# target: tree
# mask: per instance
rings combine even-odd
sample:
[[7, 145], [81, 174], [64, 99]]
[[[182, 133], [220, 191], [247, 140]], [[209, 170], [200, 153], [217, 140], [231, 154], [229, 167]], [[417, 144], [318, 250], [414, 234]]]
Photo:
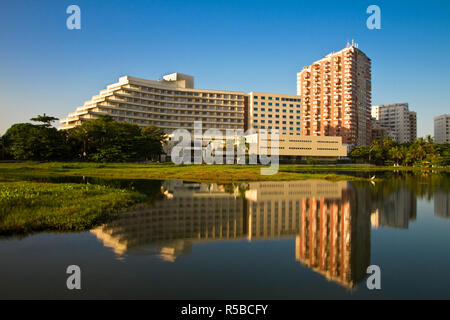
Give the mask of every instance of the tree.
[[3, 137], [0, 137], [0, 159], [3, 160], [6, 158], [6, 154], [4, 145], [4, 141]]
[[38, 115], [37, 117], [29, 119], [32, 121], [37, 122], [42, 122], [43, 124], [43, 126], [50, 127], [52, 122], [55, 121], [59, 120], [60, 119], [51, 116], [47, 116], [45, 113], [42, 115]]
[[392, 159], [395, 163], [396, 166], [399, 166], [403, 159], [403, 154], [401, 149], [397, 146], [395, 146], [388, 151], [389, 157], [389, 159]]
[[369, 150], [367, 146], [355, 146], [350, 153], [350, 157], [355, 160], [361, 162], [363, 162], [368, 161], [369, 157]]
[[162, 130], [154, 126], [149, 126], [142, 129], [141, 134], [141, 151], [146, 160], [152, 159], [153, 160], [158, 159], [163, 152], [163, 148], [165, 141], [166, 143], [167, 135]]
[[162, 144], [166, 137], [165, 133], [156, 127], [150, 126], [143, 129], [134, 124], [119, 122], [114, 121], [110, 116], [102, 116], [97, 119], [93, 119], [85, 122], [80, 126], [68, 130], [67, 135], [67, 143], [70, 147], [73, 153], [80, 159], [103, 162], [110, 162], [115, 161], [119, 162], [140, 159], [157, 159], [163, 152]]
[[385, 159], [384, 156], [385, 153], [382, 145], [380, 145], [378, 141], [373, 141], [369, 148], [369, 162], [373, 162], [377, 164], [384, 164]]
[[28, 123], [18, 123], [20, 124], [15, 124], [8, 129], [3, 138], [6, 151], [13, 159], [20, 160], [57, 160], [67, 158], [67, 150], [65, 142], [65, 137], [64, 133], [60, 132], [55, 128], [45, 125], [35, 125]]

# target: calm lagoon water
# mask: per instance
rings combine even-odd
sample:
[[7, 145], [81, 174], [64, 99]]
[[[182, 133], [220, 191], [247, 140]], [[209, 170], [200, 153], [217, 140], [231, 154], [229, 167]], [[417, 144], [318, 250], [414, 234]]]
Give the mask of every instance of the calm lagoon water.
[[[205, 184], [176, 181], [114, 181], [120, 186], [131, 184], [139, 190], [153, 194], [155, 199], [151, 204], [141, 204], [124, 213], [116, 220], [87, 232], [58, 234], [41, 233], [22, 238], [0, 238], [0, 298], [138, 298], [161, 299], [318, 299], [450, 298], [450, 176], [390, 176], [381, 182], [333, 182], [314, 180], [287, 182], [263, 182], [229, 185]], [[66, 285], [66, 267], [77, 264], [81, 269], [81, 290], [67, 290]], [[381, 269], [381, 290], [369, 290], [366, 285], [368, 265], [378, 265]]]

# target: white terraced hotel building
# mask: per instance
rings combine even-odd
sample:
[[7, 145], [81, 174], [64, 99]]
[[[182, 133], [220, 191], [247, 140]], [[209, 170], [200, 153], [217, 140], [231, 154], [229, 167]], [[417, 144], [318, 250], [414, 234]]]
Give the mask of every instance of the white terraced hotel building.
[[[277, 131], [280, 135], [278, 151], [281, 156], [305, 157], [316, 156], [326, 159], [330, 159], [347, 155], [347, 148], [343, 146], [341, 137], [308, 137], [308, 139], [300, 139], [302, 121], [300, 96], [296, 95], [252, 92], [248, 94], [242, 92], [218, 90], [194, 89], [194, 77], [179, 73], [173, 73], [164, 76], [159, 80], [155, 81], [125, 76], [121, 77], [117, 83], [112, 84], [71, 113], [65, 118], [61, 120], [62, 125], [59, 129], [69, 129], [80, 125], [86, 121], [97, 118], [102, 115], [109, 115], [118, 122], [126, 122], [138, 125], [142, 127], [153, 125], [164, 130], [169, 136], [176, 129], [186, 129], [194, 134], [194, 121], [201, 121], [203, 131], [210, 129], [216, 129], [223, 132], [228, 129], [245, 131], [252, 128], [256, 133], [262, 129], [266, 130], [269, 134]], [[225, 143], [225, 137], [213, 136], [218, 145]], [[203, 137], [203, 145], [210, 143], [213, 139]], [[251, 134], [251, 140], [255, 140], [255, 135]]]
[[202, 129], [244, 129], [244, 105], [248, 100], [248, 95], [242, 92], [238, 92], [218, 90], [194, 89], [194, 77], [179, 73], [172, 73], [157, 81], [141, 79], [128, 76], [121, 77], [118, 82], [110, 85], [105, 89], [71, 113], [67, 117], [61, 120], [62, 125], [59, 129], [68, 129], [80, 125], [87, 120], [97, 118], [101, 115], [110, 115], [115, 121], [132, 123], [143, 127], [153, 125], [163, 129], [167, 134], [178, 128], [193, 130], [194, 121], [202, 121]]

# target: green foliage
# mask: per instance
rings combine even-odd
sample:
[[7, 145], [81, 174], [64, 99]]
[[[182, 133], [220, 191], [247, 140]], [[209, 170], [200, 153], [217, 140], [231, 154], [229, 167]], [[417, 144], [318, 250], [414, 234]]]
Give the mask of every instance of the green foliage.
[[359, 162], [364, 162], [367, 158], [368, 160], [369, 150], [367, 146], [366, 146], [357, 146], [351, 150], [350, 155], [351, 158]]
[[65, 143], [65, 137], [64, 133], [59, 131], [55, 128], [44, 125], [35, 125], [28, 123], [22, 123], [16, 124], [9, 128], [3, 137], [3, 142], [7, 153], [15, 160], [54, 160], [67, 158], [67, 149]]
[[163, 152], [163, 144], [167, 137], [167, 136], [163, 131], [158, 128], [154, 126], [149, 126], [142, 129], [141, 134], [141, 139], [140, 143], [141, 147], [141, 151], [147, 160], [149, 159], [156, 160]]
[[138, 126], [133, 124], [116, 122], [110, 116], [104, 116], [88, 121], [77, 127], [66, 131], [59, 131], [51, 126], [51, 122], [57, 119], [44, 114], [30, 120], [44, 123], [37, 125], [28, 123], [16, 124], [11, 127], [2, 138], [5, 151], [13, 160], [37, 160], [41, 161], [56, 160], [86, 160], [100, 162], [120, 162], [143, 159], [157, 159], [163, 152], [162, 146], [166, 137], [163, 131], [153, 126], [142, 129]]
[[74, 154], [77, 154], [79, 159], [90, 160], [100, 162], [121, 162], [136, 159], [146, 158], [157, 159], [159, 155], [163, 153], [162, 145], [166, 135], [159, 129], [153, 126], [142, 129], [133, 124], [116, 122], [110, 116], [103, 116], [96, 119], [85, 122], [81, 126], [68, 130], [68, 142]]
[[370, 163], [380, 165], [409, 166], [446, 166], [450, 165], [450, 149], [449, 144], [438, 145], [434, 143], [432, 137], [428, 136], [425, 138], [420, 138], [409, 144], [398, 144], [394, 141], [390, 139], [386, 139], [381, 143], [374, 141], [369, 147], [365, 146], [357, 146], [350, 152], [350, 156], [354, 161]]
[[43, 126], [50, 127], [52, 122], [56, 121], [59, 119], [51, 116], [47, 116], [45, 113], [42, 115], [38, 115], [37, 117], [29, 119], [32, 121], [37, 122], [42, 122], [43, 124]]
[[5, 148], [4, 144], [4, 140], [3, 137], [0, 137], [0, 160], [3, 160], [7, 157]]
[[311, 158], [307, 158], [306, 163], [309, 165], [316, 165], [318, 164], [318, 160], [314, 158], [310, 157]]
[[23, 234], [40, 231], [78, 231], [87, 230], [111, 219], [118, 210], [136, 202], [146, 201], [146, 195], [124, 189], [120, 189], [99, 185], [82, 184], [21, 182], [3, 182], [0, 186], [0, 235]]

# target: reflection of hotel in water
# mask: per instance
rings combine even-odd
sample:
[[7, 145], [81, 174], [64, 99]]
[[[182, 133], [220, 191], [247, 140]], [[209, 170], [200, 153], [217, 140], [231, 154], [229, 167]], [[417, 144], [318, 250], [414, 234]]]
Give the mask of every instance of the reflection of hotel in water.
[[435, 216], [443, 218], [450, 218], [450, 194], [448, 191], [444, 190], [438, 190], [433, 193], [434, 202], [434, 212]]
[[[249, 241], [287, 237], [296, 238], [296, 260], [331, 279], [347, 287], [351, 287], [363, 278], [370, 259], [370, 223], [368, 214], [370, 210], [363, 201], [358, 201], [356, 195], [358, 191], [346, 182], [308, 181], [289, 182], [259, 182], [246, 184], [244, 189], [232, 186], [226, 187], [214, 184], [210, 185], [177, 181], [165, 182], [161, 188], [166, 197], [164, 200], [155, 202], [151, 207], [141, 206], [114, 221], [92, 231], [107, 246], [112, 247], [118, 255], [129, 254], [145, 254], [152, 253], [167, 261], [175, 261], [179, 255], [189, 253], [193, 243], [200, 241], [229, 240], [247, 239]], [[245, 197], [238, 195], [245, 190]]]
[[408, 229], [409, 221], [416, 219], [416, 206], [417, 200], [412, 190], [411, 190], [405, 186], [399, 188], [394, 192], [387, 194], [381, 193], [374, 199], [372, 199], [372, 205], [373, 209], [371, 215], [371, 223], [372, 227], [390, 227], [395, 228]]

